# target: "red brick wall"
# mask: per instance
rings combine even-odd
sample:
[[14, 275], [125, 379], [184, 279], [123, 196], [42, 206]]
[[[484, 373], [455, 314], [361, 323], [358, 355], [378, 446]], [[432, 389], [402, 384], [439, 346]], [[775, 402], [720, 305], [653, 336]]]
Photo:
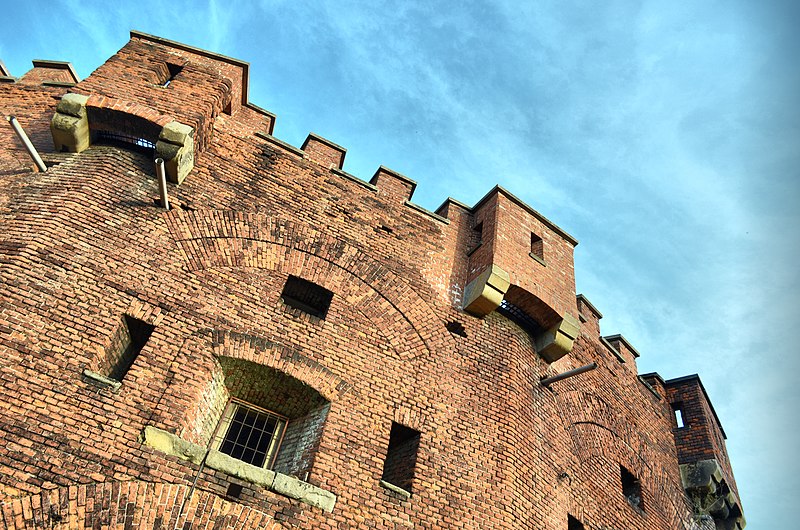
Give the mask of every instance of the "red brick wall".
[[730, 461], [726, 450], [723, 431], [703, 388], [701, 381], [697, 376], [666, 381], [667, 395], [670, 403], [681, 406], [684, 428], [678, 428], [677, 423], [673, 425], [678, 458], [680, 463], [691, 463], [703, 460], [716, 459], [722, 468], [726, 482], [736, 491], [736, 487]]
[[[441, 218], [404, 203], [414, 185], [390, 172], [380, 172], [376, 190], [254, 134], [270, 130], [271, 116], [234, 103], [231, 116], [222, 110], [242, 97], [241, 66], [138, 36], [74, 90], [97, 97], [113, 98], [196, 126], [201, 157], [180, 187], [169, 185], [172, 212], [154, 207], [157, 189], [150, 157], [115, 146], [94, 146], [79, 155], [62, 155], [45, 174], [24, 172], [13, 147], [0, 152], [7, 187], [0, 189], [0, 301], [0, 502], [6, 528], [51, 524], [104, 528], [128, 521], [173, 528], [186, 517], [246, 527], [335, 529], [344, 528], [566, 528], [568, 512], [589, 528], [674, 529], [693, 518], [681, 487], [669, 401], [656, 396], [600, 342], [597, 324], [585, 325], [572, 354], [550, 365], [538, 356], [527, 333], [496, 312], [481, 320], [461, 312], [460, 296], [467, 281], [495, 255], [516, 282], [557, 311], [577, 315], [571, 243], [533, 214], [498, 192], [474, 210], [451, 202], [440, 209]], [[338, 495], [332, 514], [142, 445], [142, 429], [151, 425], [203, 445], [216, 425], [224, 376], [222, 358], [254, 363], [284, 373], [331, 403], [317, 442], [304, 445], [309, 482]], [[117, 393], [83, 381], [81, 373], [104, 359], [125, 313], [156, 325]], [[410, 500], [379, 486], [393, 421], [421, 432]], [[46, 131], [58, 92], [0, 84], [0, 99], [13, 101], [30, 131]], [[279, 295], [289, 274], [305, 278], [335, 293], [324, 320], [285, 307]], [[635, 474], [642, 484], [645, 513], [634, 511], [621, 493], [620, 464]], [[595, 370], [543, 388], [539, 379], [591, 362], [599, 364]], [[157, 86], [163, 62], [186, 61], [180, 75], [166, 88]], [[528, 256], [531, 230], [544, 239], [545, 269]], [[484, 222], [484, 244], [472, 254], [474, 224]], [[225, 499], [230, 483], [244, 486], [237, 499]], [[463, 324], [465, 337], [446, 331], [448, 321]], [[272, 388], [259, 377], [248, 383], [263, 391]], [[196, 478], [196, 490], [180, 513], [189, 486]]]

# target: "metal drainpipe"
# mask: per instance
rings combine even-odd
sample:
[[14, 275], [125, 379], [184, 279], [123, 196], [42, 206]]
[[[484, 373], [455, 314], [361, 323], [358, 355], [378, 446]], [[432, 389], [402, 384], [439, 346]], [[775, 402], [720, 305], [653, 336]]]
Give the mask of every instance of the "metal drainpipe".
[[27, 135], [17, 120], [15, 116], [7, 116], [7, 119], [17, 135], [24, 145], [28, 153], [35, 163], [40, 172], [44, 172], [48, 169]]
[[162, 206], [167, 210], [170, 210], [169, 199], [168, 200], [167, 187], [166, 176], [165, 172], [164, 161], [162, 158], [156, 158], [155, 161], [157, 177], [158, 177], [159, 189], [160, 197]]
[[597, 368], [597, 362], [592, 362], [592, 363], [570, 370], [566, 372], [542, 379], [540, 382], [543, 386], [548, 386], [553, 383]]

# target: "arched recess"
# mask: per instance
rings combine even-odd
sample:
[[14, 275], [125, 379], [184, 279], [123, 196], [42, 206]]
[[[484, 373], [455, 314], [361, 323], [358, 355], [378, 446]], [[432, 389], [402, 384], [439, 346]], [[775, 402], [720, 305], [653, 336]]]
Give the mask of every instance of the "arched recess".
[[441, 320], [419, 293], [399, 276], [360, 249], [316, 230], [303, 223], [243, 212], [211, 210], [188, 212], [174, 210], [164, 216], [190, 270], [226, 267], [252, 267], [300, 276], [332, 291], [355, 308], [370, 308], [369, 317], [391, 345], [403, 358], [432, 353], [434, 343], [440, 343], [437, 353], [457, 350], [454, 340], [437, 325]]
[[[322, 364], [275, 340], [227, 331], [204, 330], [186, 339], [170, 368], [168, 386], [153, 411], [150, 424], [198, 445], [206, 446], [214, 433], [229, 397], [237, 398], [286, 416], [292, 420], [300, 420], [313, 410], [290, 410], [269, 405], [269, 396], [276, 391], [289, 395], [302, 393], [307, 402], [316, 404], [312, 408], [317, 412], [318, 430], [313, 441], [319, 440], [327, 409], [323, 413], [322, 408], [341, 399], [346, 393], [354, 391], [353, 386], [336, 375]], [[251, 384], [248, 388], [241, 387], [245, 379]]]
[[68, 93], [61, 98], [51, 121], [51, 132], [56, 150], [79, 153], [86, 149], [100, 137], [131, 145], [136, 148], [153, 149], [155, 157], [164, 159], [167, 176], [173, 183], [180, 184], [193, 167], [195, 153], [194, 128], [178, 122], [171, 116], [160, 113], [154, 109], [134, 102], [94, 95], [89, 96], [75, 93]]
[[523, 288], [512, 283], [504, 296], [504, 300], [519, 308], [536, 321], [537, 324], [543, 329], [547, 329], [555, 325], [561, 320], [561, 316], [553, 309], [533, 294]]
[[102, 483], [80, 484], [43, 491], [38, 494], [8, 500], [0, 504], [3, 528], [8, 529], [48, 528], [55, 529], [90, 528], [100, 530], [124, 527], [148, 529], [161, 528], [231, 528], [277, 530], [285, 530], [285, 526], [274, 520], [272, 515], [248, 506], [227, 500], [210, 492], [197, 489], [190, 493], [189, 485], [138, 481], [119, 481]]
[[[598, 491], [591, 470], [595, 468], [604, 469], [613, 476], [619, 474], [619, 465], [623, 466], [635, 475], [641, 483], [647, 499], [644, 506], [645, 513], [654, 514], [668, 522], [668, 528], [682, 528], [682, 521], [690, 520], [691, 514], [677, 472], [677, 460], [675, 456], [661, 452], [656, 445], [647, 441], [643, 432], [637, 430], [613, 404], [594, 392], [575, 390], [558, 394], [563, 426], [568, 432], [572, 445], [572, 469], [568, 474], [575, 478], [570, 484], [570, 490], [578, 501], [574, 509], [590, 505], [586, 498], [587, 492]], [[667, 468], [671, 463], [674, 458], [675, 472], [670, 472]], [[603, 505], [595, 499], [591, 503]]]

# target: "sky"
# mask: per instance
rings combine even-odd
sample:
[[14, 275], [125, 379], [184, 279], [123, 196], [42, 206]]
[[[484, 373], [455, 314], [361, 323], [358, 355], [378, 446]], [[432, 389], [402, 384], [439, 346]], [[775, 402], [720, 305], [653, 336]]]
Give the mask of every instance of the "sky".
[[312, 130], [348, 149], [345, 170], [367, 180], [383, 164], [419, 182], [413, 201], [433, 211], [449, 196], [473, 205], [498, 182], [578, 239], [575, 258], [577, 287], [603, 314], [602, 333], [624, 335], [641, 353], [639, 373], [657, 371], [666, 379], [699, 373], [724, 427], [749, 530], [795, 528], [794, 504], [800, 496], [796, 450], [798, 435], [798, 304], [791, 298], [798, 294], [800, 195], [800, 30], [800, 3], [775, 1], [600, 1], [326, 2], [276, 1], [246, 2], [1, 0], [0, 57], [14, 76], [21, 76], [35, 59], [71, 61], [83, 79], [127, 42], [131, 28], [250, 62], [250, 101], [278, 115], [274, 135], [298, 147]]

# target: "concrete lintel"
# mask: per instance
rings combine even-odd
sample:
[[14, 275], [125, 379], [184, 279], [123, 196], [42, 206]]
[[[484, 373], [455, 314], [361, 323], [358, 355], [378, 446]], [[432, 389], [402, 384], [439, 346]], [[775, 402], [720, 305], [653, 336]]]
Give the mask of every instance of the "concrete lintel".
[[464, 309], [465, 311], [478, 317], [483, 317], [495, 310], [499, 306], [510, 286], [510, 275], [497, 265], [493, 264], [482, 273], [468, 284], [465, 289], [465, 300]]
[[578, 336], [580, 332], [580, 324], [577, 319], [566, 313], [563, 319], [555, 325], [542, 333], [535, 338], [535, 346], [538, 354], [550, 364], [566, 355], [571, 351], [574, 341]]
[[110, 378], [96, 372], [86, 369], [83, 373], [84, 378], [93, 384], [94, 384], [103, 388], [111, 388], [115, 392], [121, 388], [122, 383], [115, 379]]
[[146, 426], [143, 436], [143, 444], [164, 453], [199, 465], [205, 460], [206, 467], [231, 475], [274, 492], [322, 509], [327, 512], [332, 512], [337, 499], [336, 494], [290, 476], [249, 464], [213, 449], [207, 451], [204, 447], [184, 440], [176, 435], [152, 426]]
[[259, 467], [249, 464], [216, 450], [210, 450], [206, 460], [206, 466], [268, 489], [272, 489], [276, 477], [276, 473], [270, 470]]
[[384, 480], [380, 480], [380, 485], [384, 488], [389, 490], [397, 494], [405, 499], [409, 499], [411, 497], [411, 493], [404, 489], [394, 485]]

